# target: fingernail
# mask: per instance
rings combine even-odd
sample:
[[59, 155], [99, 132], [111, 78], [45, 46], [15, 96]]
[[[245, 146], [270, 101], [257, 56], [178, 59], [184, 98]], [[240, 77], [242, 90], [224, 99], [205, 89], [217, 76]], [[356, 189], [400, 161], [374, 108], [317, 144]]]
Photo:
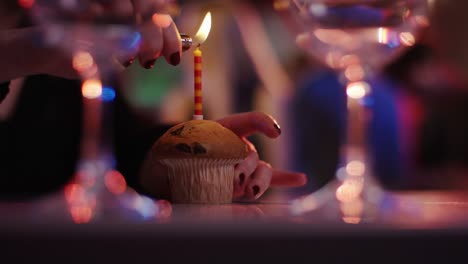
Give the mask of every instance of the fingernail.
[[280, 133], [281, 135], [281, 130], [280, 126], [276, 123], [275, 122], [274, 127], [277, 131], [279, 135]]
[[153, 68], [154, 65], [156, 61], [156, 59], [152, 60], [151, 60], [145, 63], [144, 68], [149, 69]]
[[134, 59], [129, 59], [129, 60], [123, 63], [124, 68], [125, 67], [128, 67], [134, 63]]
[[256, 185], [252, 187], [253, 192], [254, 196], [257, 196], [260, 190], [259, 186]]
[[244, 182], [245, 178], [244, 172], [243, 174], [242, 172], [239, 176], [239, 184], [242, 186]]
[[179, 64], [180, 62], [180, 56], [179, 52], [177, 52], [173, 53], [170, 57], [170, 63], [175, 66]]

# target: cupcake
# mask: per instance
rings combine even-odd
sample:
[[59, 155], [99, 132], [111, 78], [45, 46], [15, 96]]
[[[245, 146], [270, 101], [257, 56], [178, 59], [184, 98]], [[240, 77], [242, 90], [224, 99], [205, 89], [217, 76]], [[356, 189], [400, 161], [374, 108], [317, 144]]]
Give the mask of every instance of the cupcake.
[[[200, 203], [211, 204], [228, 203], [232, 201], [234, 174], [234, 166], [245, 158], [248, 153], [248, 148], [244, 141], [231, 131], [214, 121], [206, 120], [191, 120], [172, 127], [161, 137], [153, 145], [148, 155], [142, 174], [145, 189], [156, 196], [160, 196], [164, 188], [169, 188], [168, 199], [174, 203]], [[164, 180], [150, 179], [157, 176], [157, 164], [163, 164], [167, 169], [168, 178]], [[158, 184], [167, 186], [155, 186]]]

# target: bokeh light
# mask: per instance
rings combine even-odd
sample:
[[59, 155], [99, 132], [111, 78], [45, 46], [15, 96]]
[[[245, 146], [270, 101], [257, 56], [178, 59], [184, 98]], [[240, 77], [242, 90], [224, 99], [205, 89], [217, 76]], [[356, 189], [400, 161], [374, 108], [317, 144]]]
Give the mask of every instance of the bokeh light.
[[154, 24], [164, 29], [164, 28], [168, 28], [172, 23], [172, 19], [169, 15], [165, 14], [162, 14], [156, 13], [152, 16], [152, 20]]
[[415, 45], [416, 41], [416, 40], [413, 34], [409, 32], [401, 32], [399, 36], [401, 43], [406, 46], [411, 46]]
[[72, 62], [73, 68], [79, 73], [85, 72], [90, 70], [94, 65], [94, 60], [90, 53], [81, 51], [74, 54]]
[[342, 219], [345, 223], [352, 224], [357, 224], [361, 222], [362, 220], [362, 216], [364, 212], [364, 201], [361, 199], [356, 199], [352, 201], [352, 202], [340, 204], [340, 208], [342, 215]]
[[378, 42], [383, 44], [387, 44], [389, 39], [388, 38], [388, 30], [389, 29], [380, 27], [378, 30]]
[[93, 210], [91, 207], [83, 206], [72, 206], [70, 209], [70, 213], [72, 217], [74, 222], [77, 224], [84, 224], [90, 222], [93, 216]]
[[82, 224], [90, 222], [94, 215], [94, 210], [96, 207], [96, 199], [95, 195], [88, 193], [86, 188], [76, 183], [71, 183], [66, 185], [64, 189], [64, 195], [69, 207], [69, 211], [73, 221], [78, 224]]
[[18, 5], [23, 8], [28, 9], [32, 7], [35, 3], [35, 0], [18, 0]]
[[336, 192], [336, 196], [337, 200], [343, 203], [347, 203], [352, 202], [358, 198], [359, 198], [363, 189], [363, 183], [361, 179], [346, 179], [341, 186], [337, 188]]
[[354, 161], [350, 161], [346, 166], [346, 171], [348, 175], [353, 176], [363, 176], [365, 172], [366, 168], [365, 163], [361, 161], [355, 160]]
[[73, 183], [65, 186], [64, 191], [65, 197], [68, 203], [71, 203], [75, 201], [80, 199], [80, 197], [83, 197], [84, 193], [84, 188], [83, 188], [78, 184]]
[[107, 172], [104, 179], [105, 185], [110, 192], [117, 195], [124, 193], [127, 187], [126, 181], [122, 174], [119, 172], [115, 170], [110, 170], [112, 171]]
[[159, 213], [158, 218], [160, 220], [165, 220], [169, 219], [172, 215], [173, 210], [172, 207], [171, 203], [165, 200], [158, 200], [156, 203], [159, 209]]
[[102, 84], [100, 80], [92, 79], [91, 79], [83, 82], [82, 87], [82, 96], [88, 99], [94, 99], [99, 98], [102, 94]]
[[102, 101], [106, 102], [110, 102], [114, 100], [116, 98], [116, 94], [115, 90], [111, 87], [104, 86], [102, 90], [102, 95], [101, 97]]
[[356, 100], [361, 99], [366, 96], [367, 93], [370, 89], [369, 85], [365, 82], [354, 82], [347, 85], [347, 87], [346, 92], [349, 98], [356, 99]]
[[359, 81], [363, 79], [364, 77], [364, 70], [361, 65], [357, 64], [353, 64], [355, 65], [350, 65], [346, 68], [344, 73], [346, 78], [350, 81], [353, 82]]

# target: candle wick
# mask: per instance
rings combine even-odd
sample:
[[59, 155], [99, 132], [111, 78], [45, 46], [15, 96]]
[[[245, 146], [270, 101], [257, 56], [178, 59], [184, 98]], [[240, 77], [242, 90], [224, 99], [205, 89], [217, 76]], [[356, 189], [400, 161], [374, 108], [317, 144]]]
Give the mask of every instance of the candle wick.
[[197, 48], [200, 48], [201, 47], [201, 43], [198, 43]]

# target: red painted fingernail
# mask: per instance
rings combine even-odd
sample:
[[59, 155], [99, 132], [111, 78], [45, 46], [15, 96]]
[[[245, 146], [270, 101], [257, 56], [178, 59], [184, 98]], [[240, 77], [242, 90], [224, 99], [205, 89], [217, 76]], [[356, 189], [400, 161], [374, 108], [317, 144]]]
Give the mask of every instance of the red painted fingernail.
[[144, 67], [147, 69], [149, 69], [153, 68], [156, 61], [156, 59], [152, 60], [151, 60], [145, 63]]
[[128, 67], [133, 64], [134, 60], [135, 59], [131, 59], [123, 63], [123, 65], [124, 67]]
[[252, 187], [253, 192], [254, 196], [258, 196], [256, 195], [258, 194], [260, 190], [259, 186], [256, 185]]
[[239, 184], [242, 186], [244, 182], [245, 178], [245, 174], [243, 173], [242, 172], [239, 176]]
[[281, 130], [280, 126], [276, 123], [275, 122], [274, 127], [277, 131], [279, 135], [280, 134], [281, 136]]
[[180, 62], [180, 56], [179, 52], [177, 52], [173, 53], [170, 57], [170, 63], [175, 66], [179, 64]]

